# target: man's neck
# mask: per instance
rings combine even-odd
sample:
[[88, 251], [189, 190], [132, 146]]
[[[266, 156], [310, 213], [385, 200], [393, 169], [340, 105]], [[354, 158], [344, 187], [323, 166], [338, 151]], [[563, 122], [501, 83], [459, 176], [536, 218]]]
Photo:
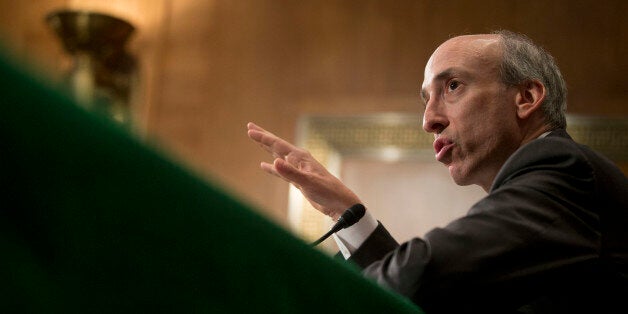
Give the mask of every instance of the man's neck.
[[534, 130], [523, 136], [520, 147], [528, 143], [533, 140], [547, 136], [551, 131], [551, 129], [549, 125], [543, 125], [541, 126], [534, 129]]
[[[549, 125], [543, 125], [543, 126], [536, 128], [533, 132], [529, 132], [522, 137], [521, 143], [519, 147], [520, 148], [526, 144], [536, 139], [545, 137], [552, 131]], [[495, 173], [495, 174], [490, 181], [485, 184], [477, 184], [481, 187], [488, 193], [496, 176], [499, 171]], [[500, 168], [503, 167], [503, 163]]]

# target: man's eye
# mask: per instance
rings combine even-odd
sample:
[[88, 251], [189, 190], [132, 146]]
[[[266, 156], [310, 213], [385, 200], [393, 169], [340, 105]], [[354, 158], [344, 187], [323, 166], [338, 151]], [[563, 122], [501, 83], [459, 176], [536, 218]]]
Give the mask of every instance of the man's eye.
[[448, 89], [451, 91], [455, 90], [459, 87], [460, 83], [457, 81], [453, 81], [453, 80], [448, 83]]

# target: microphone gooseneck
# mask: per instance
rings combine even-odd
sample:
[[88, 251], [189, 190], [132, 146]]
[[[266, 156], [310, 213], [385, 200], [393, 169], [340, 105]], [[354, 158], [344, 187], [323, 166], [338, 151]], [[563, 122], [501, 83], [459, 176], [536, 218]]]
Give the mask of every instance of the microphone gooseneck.
[[348, 227], [356, 223], [364, 216], [366, 209], [362, 204], [355, 204], [347, 209], [340, 217], [336, 223], [327, 233], [317, 240], [312, 243], [311, 246], [315, 246], [319, 244], [326, 239], [331, 235], [336, 232]]

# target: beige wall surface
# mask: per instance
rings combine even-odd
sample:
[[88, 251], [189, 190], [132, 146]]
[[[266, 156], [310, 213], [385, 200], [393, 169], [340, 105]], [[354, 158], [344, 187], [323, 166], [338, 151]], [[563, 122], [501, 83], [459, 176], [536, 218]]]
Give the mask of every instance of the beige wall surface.
[[[279, 223], [285, 223], [288, 198], [288, 185], [258, 170], [260, 160], [270, 160], [263, 151], [249, 142], [245, 134], [245, 123], [253, 120], [290, 140], [295, 140], [297, 120], [304, 114], [344, 115], [383, 112], [413, 112], [420, 119], [417, 92], [426, 60], [439, 43], [456, 34], [484, 32], [503, 28], [525, 33], [553, 53], [569, 85], [569, 112], [573, 114], [628, 117], [627, 96], [623, 75], [627, 72], [626, 49], [628, 26], [624, 15], [628, 8], [625, 1], [465, 0], [366, 0], [362, 1], [334, 0], [323, 1], [261, 0], [236, 1], [218, 0], [199, 1], [187, 0], [138, 1], [125, 1], [131, 4], [130, 19], [139, 26], [132, 50], [143, 60], [143, 101], [139, 119], [146, 134], [203, 176], [220, 184], [242, 198]], [[40, 0], [32, 1], [0, 0], [0, 37], [5, 46], [40, 65], [43, 70], [54, 74], [64, 56], [58, 41], [43, 22], [43, 17], [52, 10], [89, 1]], [[119, 14], [125, 14], [124, 1], [109, 1]], [[101, 0], [99, 10], [106, 9]]]

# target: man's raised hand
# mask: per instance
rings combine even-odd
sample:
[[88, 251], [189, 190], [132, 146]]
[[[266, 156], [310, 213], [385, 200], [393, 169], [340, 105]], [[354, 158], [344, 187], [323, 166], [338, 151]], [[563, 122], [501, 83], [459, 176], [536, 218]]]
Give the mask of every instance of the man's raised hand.
[[261, 147], [272, 155], [274, 159], [273, 163], [261, 162], [261, 168], [265, 171], [281, 178], [297, 187], [308, 201], [319, 211], [335, 220], [349, 207], [357, 203], [361, 203], [358, 197], [337, 178], [330, 173], [307, 151], [297, 147], [253, 123], [247, 124], [249, 138], [258, 143]]

